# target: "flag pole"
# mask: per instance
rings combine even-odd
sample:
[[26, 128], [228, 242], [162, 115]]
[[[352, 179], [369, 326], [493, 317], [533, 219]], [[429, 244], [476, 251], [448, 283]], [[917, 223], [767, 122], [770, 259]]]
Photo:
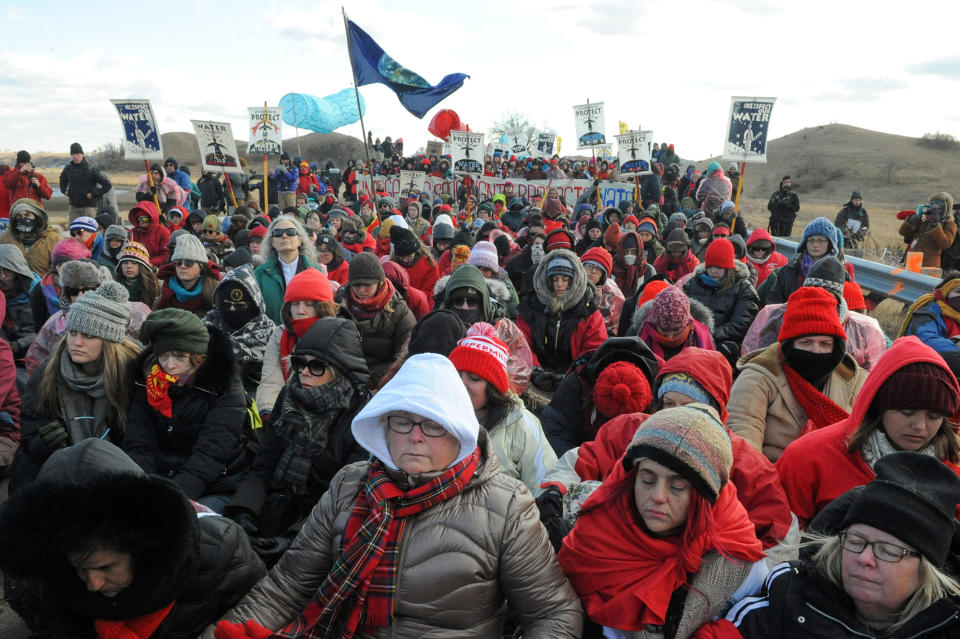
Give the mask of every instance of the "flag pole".
[[735, 197], [735, 215], [732, 223], [731, 224], [731, 232], [733, 234], [737, 219], [740, 215], [740, 202], [743, 185], [746, 162], [745, 161], [740, 163], [740, 176], [738, 183], [737, 191]]
[[369, 146], [367, 143], [367, 135], [363, 118], [357, 82], [350, 43], [350, 38], [348, 20], [344, 8], [341, 7], [343, 16], [348, 48], [348, 54], [354, 86], [359, 118], [362, 132], [362, 142], [365, 152], [370, 178], [372, 197], [374, 201], [374, 213], [375, 217], [379, 217], [378, 210], [378, 200], [374, 184], [373, 166], [370, 157]]
[[[269, 209], [268, 194], [269, 189], [268, 176], [268, 158], [265, 146], [263, 156], [263, 166], [264, 176], [262, 185], [263, 205], [262, 214], [267, 214]], [[264, 122], [266, 122], [268, 117], [267, 102], [265, 99], [264, 104]], [[282, 146], [282, 134], [280, 137]]]

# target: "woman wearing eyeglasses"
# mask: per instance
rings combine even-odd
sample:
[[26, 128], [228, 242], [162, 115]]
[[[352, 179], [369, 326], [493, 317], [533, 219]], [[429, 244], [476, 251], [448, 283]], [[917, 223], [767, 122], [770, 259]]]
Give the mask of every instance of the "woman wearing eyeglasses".
[[176, 308], [189, 311], [202, 318], [213, 306], [213, 294], [221, 276], [219, 268], [214, 262], [208, 260], [207, 253], [199, 239], [189, 234], [185, 234], [178, 237], [170, 263], [165, 264], [159, 269], [157, 277], [165, 281], [154, 309]]
[[527, 639], [579, 637], [582, 624], [581, 607], [554, 557], [549, 541], [537, 518], [533, 498], [518, 480], [503, 475], [487, 434], [479, 428], [469, 396], [452, 363], [440, 354], [422, 354], [411, 357], [353, 420], [352, 434], [373, 459], [346, 466], [339, 472], [278, 564], [228, 613], [217, 629], [217, 637], [267, 636], [248, 632], [259, 627], [298, 636], [500, 637], [508, 606]]
[[360, 344], [360, 336], [355, 324], [343, 318], [323, 317], [317, 319], [300, 339], [288, 361], [291, 374], [273, 405], [272, 419], [264, 426], [257, 455], [225, 512], [245, 529], [251, 537], [281, 537], [280, 544], [271, 544], [273, 560], [288, 546], [300, 524], [328, 488], [333, 477], [344, 465], [367, 458], [365, 451], [359, 447], [350, 431], [350, 423], [369, 398], [368, 381], [369, 375]]
[[297, 274], [308, 268], [317, 268], [316, 249], [301, 221], [292, 215], [285, 214], [276, 218], [268, 228], [264, 244], [261, 249], [265, 262], [254, 270], [254, 275], [263, 295], [267, 316], [277, 324], [282, 322], [281, 311], [284, 299], [284, 292], [291, 279]]
[[129, 411], [128, 427], [123, 440], [122, 448], [146, 473], [168, 477], [188, 498], [206, 505], [219, 514], [235, 490], [239, 476], [246, 463], [241, 441], [241, 431], [247, 419], [244, 391], [228, 338], [214, 326], [206, 326], [199, 317], [181, 309], [169, 308], [152, 312], [141, 327], [140, 338], [148, 346], [130, 367], [132, 400]]
[[344, 250], [335, 236], [329, 233], [321, 233], [316, 241], [318, 263], [325, 267], [327, 278], [331, 281], [336, 282], [342, 287], [348, 280], [349, 263], [344, 255]]
[[936, 459], [919, 453], [901, 452], [883, 458], [876, 464], [877, 479], [842, 496], [843, 502], [831, 507], [830, 522], [824, 522], [796, 562], [780, 564], [772, 569], [759, 596], [743, 598], [723, 619], [701, 629], [695, 639], [743, 639], [904, 638], [945, 639], [960, 636], [960, 582], [956, 579], [957, 554], [950, 541], [957, 536], [957, 522], [953, 516], [960, 500], [960, 478]]

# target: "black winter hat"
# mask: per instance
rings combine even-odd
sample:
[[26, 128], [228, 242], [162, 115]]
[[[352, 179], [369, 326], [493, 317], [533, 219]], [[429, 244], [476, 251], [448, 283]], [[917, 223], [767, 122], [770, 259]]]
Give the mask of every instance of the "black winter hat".
[[402, 257], [412, 255], [418, 250], [420, 243], [415, 234], [408, 229], [395, 225], [390, 230], [390, 238], [394, 255]]
[[282, 160], [290, 160], [290, 156], [289, 153], [285, 152], [282, 152], [280, 158]]
[[805, 286], [817, 286], [826, 289], [836, 297], [838, 301], [843, 300], [843, 291], [847, 273], [837, 258], [830, 254], [816, 261], [810, 268], [803, 284]]
[[475, 242], [472, 234], [467, 229], [461, 229], [455, 233], [452, 237], [451, 247], [459, 246], [463, 245], [472, 248]]
[[453, 311], [439, 308], [424, 315], [413, 328], [409, 338], [408, 352], [409, 356], [425, 353], [433, 353], [448, 356], [457, 345], [458, 341], [466, 336], [466, 328], [461, 320]]
[[167, 157], [164, 163], [165, 167], [167, 165], [173, 165], [175, 170], [179, 170], [179, 164], [175, 158], [171, 157]]
[[379, 284], [383, 282], [385, 278], [385, 274], [382, 266], [379, 260], [375, 254], [367, 252], [361, 252], [352, 258], [349, 265], [348, 278], [349, 283], [362, 285], [373, 284]]
[[79, 142], [73, 142], [70, 147], [70, 155], [77, 154], [83, 154], [84, 152]]
[[31, 156], [26, 150], [22, 150], [17, 153], [16, 160], [17, 165], [29, 162], [31, 161]]
[[853, 524], [865, 524], [886, 532], [915, 548], [938, 568], [946, 563], [952, 540], [958, 534], [958, 524], [955, 518], [955, 511], [960, 498], [960, 477], [939, 460], [924, 454], [904, 451], [888, 454], [875, 463], [876, 478], [864, 486], [851, 504], [841, 525], [841, 531]]
[[354, 321], [343, 318], [335, 317], [322, 317], [317, 319], [297, 343], [293, 351], [293, 355], [311, 355], [332, 365], [341, 374], [348, 378], [354, 385], [367, 384], [369, 379], [369, 372], [361, 345], [361, 337]]

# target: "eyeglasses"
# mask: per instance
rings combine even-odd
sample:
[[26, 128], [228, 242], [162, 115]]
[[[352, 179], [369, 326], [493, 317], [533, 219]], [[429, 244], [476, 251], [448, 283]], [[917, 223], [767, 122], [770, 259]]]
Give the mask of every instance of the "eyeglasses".
[[298, 235], [298, 230], [294, 227], [290, 227], [288, 228], [274, 228], [271, 232], [271, 236], [274, 238], [280, 238], [285, 235], [291, 237]]
[[176, 260], [172, 262], [176, 267], [181, 268], [190, 268], [194, 266], [197, 262], [193, 260], [185, 259], [180, 260]]
[[72, 287], [65, 287], [61, 290], [63, 290], [64, 295], [68, 298], [76, 297], [88, 292], [93, 291], [97, 288], [95, 287], [76, 288]]
[[291, 356], [289, 361], [292, 369], [297, 373], [301, 373], [304, 369], [308, 369], [311, 376], [318, 377], [323, 376], [326, 372], [328, 364], [319, 359], [307, 360], [301, 356]]
[[333, 251], [327, 248], [319, 248], [317, 252], [320, 255], [332, 255]]
[[408, 434], [413, 431], [414, 426], [419, 426], [422, 433], [428, 437], [440, 437], [448, 433], [445, 427], [433, 421], [427, 420], [423, 420], [418, 422], [401, 415], [388, 415], [386, 419], [389, 430], [401, 434]]
[[841, 532], [839, 536], [842, 548], [855, 554], [859, 554], [863, 552], [867, 546], [870, 546], [874, 557], [879, 560], [890, 563], [899, 563], [904, 557], [911, 556], [920, 556], [919, 552], [907, 549], [901, 546], [887, 542], [873, 541], [869, 541], [864, 538], [852, 533], [845, 532]]

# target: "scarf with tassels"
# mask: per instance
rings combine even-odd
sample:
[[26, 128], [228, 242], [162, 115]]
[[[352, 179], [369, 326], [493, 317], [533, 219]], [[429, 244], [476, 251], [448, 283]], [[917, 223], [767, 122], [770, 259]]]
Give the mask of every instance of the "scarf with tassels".
[[172, 602], [165, 607], [151, 613], [132, 619], [115, 621], [111, 620], [95, 619], [94, 624], [98, 639], [149, 639], [168, 615], [176, 602]]
[[956, 310], [947, 302], [947, 298], [950, 292], [960, 287], [960, 278], [949, 281], [945, 284], [931, 293], [925, 294], [920, 297], [911, 305], [906, 314], [906, 316], [898, 334], [898, 338], [906, 335], [915, 312], [931, 303], [936, 302], [944, 319], [949, 319], [960, 325], [960, 311]]

